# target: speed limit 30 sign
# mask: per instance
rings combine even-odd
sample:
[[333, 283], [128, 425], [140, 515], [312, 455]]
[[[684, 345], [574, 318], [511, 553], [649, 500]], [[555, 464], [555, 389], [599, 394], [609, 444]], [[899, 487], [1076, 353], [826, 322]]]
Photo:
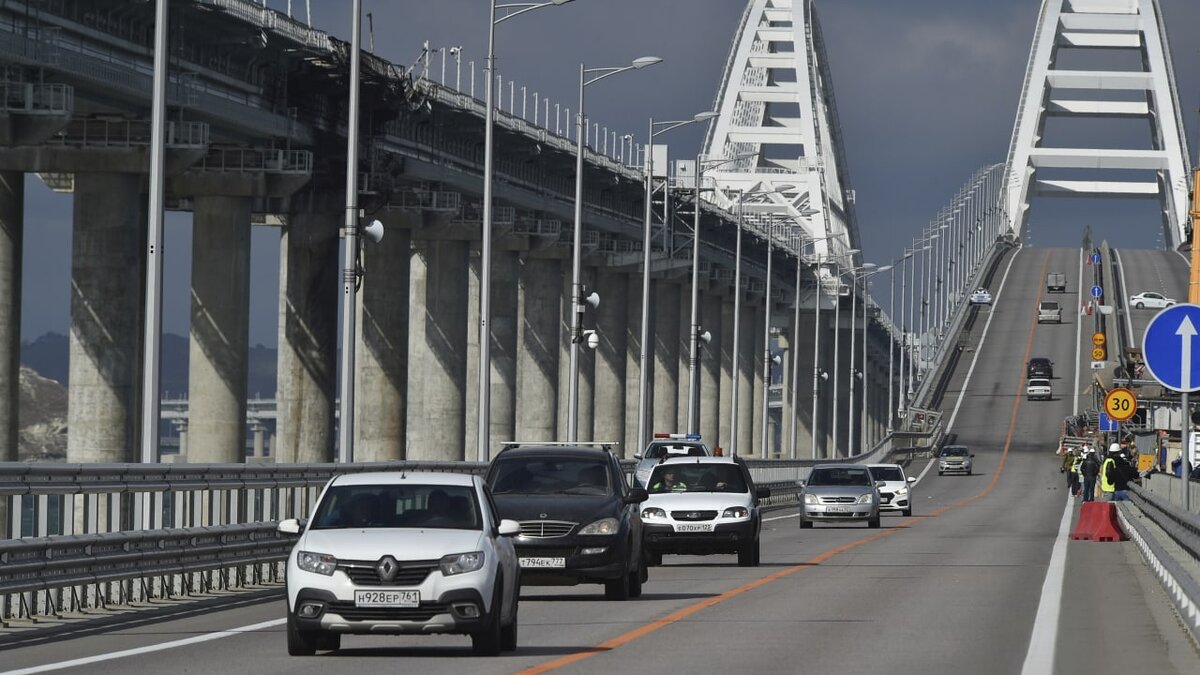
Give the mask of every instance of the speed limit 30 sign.
[[1104, 408], [1110, 418], [1116, 421], [1126, 421], [1133, 416], [1137, 408], [1137, 398], [1128, 388], [1114, 388], [1105, 396]]

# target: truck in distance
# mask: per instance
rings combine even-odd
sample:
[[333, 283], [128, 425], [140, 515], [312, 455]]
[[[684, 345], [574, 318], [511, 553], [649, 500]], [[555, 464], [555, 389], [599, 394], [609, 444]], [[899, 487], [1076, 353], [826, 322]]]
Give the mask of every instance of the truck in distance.
[[1060, 272], [1047, 272], [1046, 283], [1047, 292], [1058, 293], [1066, 293], [1066, 287], [1065, 274]]

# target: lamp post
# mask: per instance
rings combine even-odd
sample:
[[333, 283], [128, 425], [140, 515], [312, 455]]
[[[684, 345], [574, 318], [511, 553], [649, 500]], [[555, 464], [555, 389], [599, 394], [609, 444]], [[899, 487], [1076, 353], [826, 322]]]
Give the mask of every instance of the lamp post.
[[[896, 347], [889, 340], [888, 389], [888, 405], [887, 430], [890, 434], [894, 429], [895, 405], [894, 391], [895, 383], [894, 367]], [[895, 260], [890, 264], [891, 269], [889, 273], [890, 287], [888, 311], [891, 325], [891, 332], [893, 341], [896, 327], [896, 317], [903, 315], [903, 308], [899, 315], [895, 313], [895, 265], [905, 263], [913, 254], [906, 249], [902, 257]], [[902, 336], [901, 349], [901, 359], [903, 359], [903, 338]], [[903, 266], [900, 274], [903, 278]], [[903, 373], [903, 364], [899, 372]]]
[[763, 373], [762, 419], [761, 430], [761, 457], [767, 460], [769, 444], [769, 400], [771, 359], [770, 352], [770, 332], [772, 301], [771, 297], [772, 287], [772, 264], [773, 258], [772, 249], [774, 230], [774, 219], [768, 219], [766, 227], [766, 277], [764, 298]]
[[[482, 231], [481, 238], [479, 352], [478, 375], [479, 386], [477, 460], [483, 462], [489, 460], [490, 424], [490, 380], [491, 370], [489, 325], [490, 321], [490, 295], [491, 283], [493, 160], [495, 60], [494, 39], [496, 25], [519, 15], [545, 7], [562, 5], [574, 0], [548, 0], [544, 2], [496, 4], [496, 0], [489, 1], [488, 45], [485, 80], [485, 112]], [[507, 11], [505, 15], [497, 18], [497, 10]]]
[[[860, 442], [866, 439], [864, 434], [866, 413], [868, 406], [868, 387], [869, 381], [867, 365], [867, 343], [869, 331], [868, 312], [870, 302], [869, 285], [871, 276], [892, 269], [892, 264], [883, 266], [874, 268], [862, 273], [859, 277], [863, 282], [864, 286], [862, 355], [861, 368], [861, 394], [859, 421], [860, 434], [859, 438]], [[852, 448], [854, 441], [854, 395], [853, 380], [851, 380], [850, 401], [851, 423], [848, 440]], [[851, 336], [851, 342], [852, 348], [854, 343], [854, 331], [852, 327]], [[853, 371], [853, 361], [850, 369]]]
[[[637, 449], [644, 447], [647, 441], [646, 432], [648, 412], [648, 391], [649, 373], [648, 362], [650, 334], [650, 301], [652, 218], [652, 203], [654, 172], [653, 155], [653, 140], [656, 136], [685, 125], [712, 119], [717, 113], [709, 111], [696, 114], [693, 119], [657, 122], [652, 117], [649, 122], [645, 158], [645, 172], [646, 176], [644, 206], [643, 261], [641, 327], [641, 339], [639, 359], [639, 399], [638, 404]], [[657, 126], [664, 127], [656, 131]]]
[[648, 67], [661, 62], [659, 57], [640, 57], [629, 65], [620, 67], [587, 68], [581, 63], [579, 70], [579, 103], [576, 116], [577, 147], [572, 268], [571, 331], [569, 366], [567, 436], [567, 442], [576, 442], [578, 438], [578, 406], [579, 346], [582, 339], [581, 321], [585, 306], [581, 281], [583, 187], [585, 118], [584, 95], [586, 87], [606, 78], [626, 71]]
[[[820, 380], [829, 377], [820, 370], [820, 302], [823, 289], [823, 282], [821, 278], [821, 265], [827, 260], [826, 256], [819, 255], [815, 270], [817, 279], [817, 296], [814, 323], [813, 371], [812, 392], [813, 403], [812, 408], [812, 459], [817, 459], [818, 443], [818, 425], [819, 399], [818, 392]], [[835, 306], [834, 338], [835, 346], [835, 376], [836, 374], [837, 316], [840, 296], [838, 294], [839, 289], [835, 288], [834, 302]], [[834, 256], [827, 259], [835, 259], [860, 253], [859, 249], [849, 249], [838, 256]], [[836, 379], [835, 379], [835, 414], [836, 418]], [[836, 419], [833, 427], [835, 431], [834, 439], [836, 440]], [[840, 287], [840, 278], [836, 281]]]
[[[790, 423], [789, 443], [790, 459], [798, 459], [798, 437], [799, 415], [797, 403], [797, 393], [799, 389], [799, 380], [800, 374], [798, 350], [799, 346], [800, 314], [800, 293], [803, 269], [802, 260], [803, 246], [809, 242], [813, 243], [831, 238], [833, 235], [801, 242], [800, 251], [796, 261], [796, 273], [795, 277], [796, 299], [794, 308], [792, 340], [794, 344], [791, 355], [791, 377], [792, 411]], [[814, 209], [805, 209], [798, 215], [805, 218], [820, 212]], [[819, 311], [819, 292], [815, 295], [817, 311]]]
[[859, 278], [868, 271], [876, 269], [877, 265], [873, 263], [865, 263], [858, 267], [850, 268], [852, 305], [851, 310], [850, 342], [849, 346], [850, 358], [847, 380], [849, 398], [848, 402], [847, 431], [847, 456], [853, 454], [854, 436], [854, 411], [855, 389], [854, 385], [855, 371], [855, 343], [857, 304], [857, 286]]

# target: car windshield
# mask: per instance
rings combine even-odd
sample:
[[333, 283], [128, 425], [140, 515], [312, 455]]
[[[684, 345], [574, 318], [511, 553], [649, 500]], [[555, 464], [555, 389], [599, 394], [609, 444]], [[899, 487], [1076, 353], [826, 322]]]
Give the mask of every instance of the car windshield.
[[956, 447], [947, 447], [943, 449], [942, 456], [951, 457], [949, 456], [958, 457], [968, 456], [968, 452], [967, 448], [955, 446]]
[[868, 486], [873, 485], [870, 473], [866, 467], [816, 467], [810, 475], [806, 485], [815, 486]]
[[687, 464], [672, 463], [657, 466], [648, 482], [648, 493], [683, 492], [715, 492], [746, 493], [748, 489], [740, 468], [732, 464], [703, 463]]
[[603, 461], [560, 458], [524, 457], [506, 459], [499, 462], [489, 481], [494, 494], [549, 494], [612, 495], [614, 489], [607, 466]]
[[1058, 309], [1058, 302], [1041, 302], [1041, 309]]
[[703, 447], [703, 446], [695, 444], [673, 443], [654, 443], [649, 446], [644, 455], [644, 459], [659, 459], [666, 456], [695, 457], [703, 457], [708, 456]]
[[431, 528], [480, 530], [482, 521], [475, 491], [471, 486], [405, 484], [401, 485], [335, 485], [327, 490], [312, 519], [311, 529], [373, 528]]
[[905, 479], [902, 470], [898, 467], [871, 467], [870, 471], [872, 475], [876, 480], [889, 481], [894, 481], [903, 482]]

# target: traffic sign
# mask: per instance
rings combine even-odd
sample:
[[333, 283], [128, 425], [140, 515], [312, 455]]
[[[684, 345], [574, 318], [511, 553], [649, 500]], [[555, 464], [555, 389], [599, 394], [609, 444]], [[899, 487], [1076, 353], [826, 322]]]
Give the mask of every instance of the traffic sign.
[[1117, 421], [1110, 418], [1108, 414], [1100, 411], [1098, 421], [1097, 430], [1103, 432], [1113, 432], [1118, 430], [1118, 425]]
[[1095, 332], [1092, 337], [1092, 343], [1097, 347], [1101, 347], [1105, 345], [1106, 339], [1104, 332]]
[[1154, 378], [1165, 387], [1179, 392], [1200, 390], [1200, 349], [1193, 359], [1200, 320], [1200, 306], [1184, 303], [1162, 309], [1152, 318], [1144, 333], [1142, 349], [1147, 369]]
[[1091, 354], [1093, 361], [1102, 361], [1106, 359], [1106, 353], [1104, 348], [1097, 346], [1092, 349]]
[[1102, 370], [1106, 365], [1106, 361], [1091, 361], [1091, 370]]
[[1103, 296], [1103, 291], [1102, 287], [1098, 285], [1091, 286], [1091, 297], [1098, 299]]
[[1101, 257], [1100, 253], [1096, 252], [1091, 255], [1091, 260], [1092, 264], [1101, 264]]
[[1128, 420], [1133, 416], [1137, 408], [1137, 402], [1136, 397], [1129, 389], [1123, 388], [1115, 388], [1106, 395], [1104, 403], [1104, 407], [1109, 417], [1119, 422]]

